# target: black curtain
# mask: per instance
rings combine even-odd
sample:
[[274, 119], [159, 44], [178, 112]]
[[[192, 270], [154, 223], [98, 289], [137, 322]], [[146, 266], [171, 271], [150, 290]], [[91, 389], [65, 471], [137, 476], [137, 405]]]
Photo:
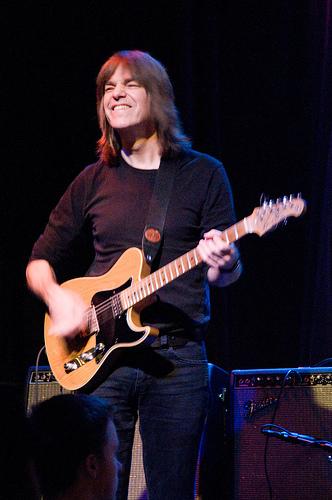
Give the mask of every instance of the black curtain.
[[[303, 345], [304, 359], [311, 364], [316, 364], [332, 357], [332, 205], [332, 4], [331, 0], [324, 2], [312, 1], [312, 23], [313, 45], [312, 58], [314, 111], [313, 116], [313, 130], [314, 142], [312, 154], [312, 182], [311, 203], [309, 207], [310, 227], [309, 236], [306, 243], [307, 261], [305, 270], [306, 274], [306, 297], [303, 310]], [[331, 358], [328, 365], [332, 365]]]
[[[330, 353], [331, 309], [331, 155], [331, 1], [308, 0], [236, 1], [159, 1], [157, 5], [122, 1], [115, 5], [101, 1], [58, 3], [37, 1], [33, 2], [3, 2], [1, 21], [3, 68], [2, 106], [3, 110], [2, 189], [3, 216], [0, 263], [2, 316], [2, 380], [9, 383], [23, 380], [28, 367], [34, 364], [43, 342], [43, 305], [26, 290], [24, 270], [34, 241], [42, 230], [50, 211], [69, 182], [87, 164], [95, 160], [95, 143], [99, 135], [95, 109], [95, 77], [102, 62], [115, 51], [124, 48], [138, 48], [148, 51], [164, 63], [174, 84], [177, 103], [185, 129], [192, 136], [194, 147], [216, 156], [224, 162], [232, 184], [238, 219], [245, 217], [258, 205], [262, 192], [274, 198], [301, 191], [308, 204], [307, 215], [262, 238], [249, 236], [240, 241], [245, 273], [239, 282], [226, 290], [211, 290], [213, 318], [208, 337], [209, 360], [227, 369], [296, 366], [318, 361]], [[81, 246], [69, 270], [73, 274], [83, 272], [88, 252]]]

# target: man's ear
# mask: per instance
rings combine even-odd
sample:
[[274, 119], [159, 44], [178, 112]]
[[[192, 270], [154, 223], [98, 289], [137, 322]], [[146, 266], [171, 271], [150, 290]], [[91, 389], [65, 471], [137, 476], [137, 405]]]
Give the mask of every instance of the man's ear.
[[98, 475], [99, 465], [98, 460], [95, 454], [90, 454], [86, 457], [85, 462], [85, 467], [87, 472], [91, 478], [96, 479]]

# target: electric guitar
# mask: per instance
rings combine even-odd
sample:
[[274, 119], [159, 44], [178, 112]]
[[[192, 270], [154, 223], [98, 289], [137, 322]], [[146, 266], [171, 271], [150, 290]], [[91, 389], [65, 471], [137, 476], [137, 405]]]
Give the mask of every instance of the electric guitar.
[[[200, 264], [202, 260], [196, 247], [151, 274], [141, 250], [133, 247], [126, 250], [112, 268], [103, 275], [96, 277], [81, 277], [64, 282], [61, 286], [78, 293], [86, 304], [87, 308], [86, 328], [73, 338], [50, 334], [51, 318], [46, 313], [44, 332], [46, 351], [52, 372], [61, 386], [70, 391], [81, 389], [86, 390], [93, 387], [110, 373], [120, 352], [120, 348], [129, 348], [145, 343], [150, 344], [159, 333], [157, 329], [151, 326], [143, 326], [140, 321], [140, 312], [149, 298], [158, 290]], [[295, 198], [291, 196], [274, 202], [264, 202], [262, 206], [255, 208], [251, 214], [222, 232], [220, 238], [230, 244], [247, 234], [255, 233], [261, 236], [271, 230], [291, 216], [299, 217], [305, 209], [305, 201], [299, 196]]]

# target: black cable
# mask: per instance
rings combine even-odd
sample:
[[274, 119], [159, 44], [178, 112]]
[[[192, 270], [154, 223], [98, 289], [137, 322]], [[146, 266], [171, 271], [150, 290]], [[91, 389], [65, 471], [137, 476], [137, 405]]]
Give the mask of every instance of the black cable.
[[326, 358], [314, 365], [313, 364], [314, 368], [316, 365], [317, 367], [325, 365], [327, 362], [331, 363], [331, 367], [332, 365], [332, 358]]

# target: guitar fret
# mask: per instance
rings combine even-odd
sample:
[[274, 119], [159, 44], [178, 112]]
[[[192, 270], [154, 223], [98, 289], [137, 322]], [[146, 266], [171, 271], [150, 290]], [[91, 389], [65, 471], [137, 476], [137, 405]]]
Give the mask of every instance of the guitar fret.
[[235, 224], [234, 226], [234, 230], [236, 239], [237, 241], [239, 237], [237, 228], [237, 224]]
[[148, 284], [148, 288], [149, 286], [151, 287], [147, 289], [149, 290], [147, 291], [152, 292], [150, 291], [154, 292], [154, 290], [153, 283], [151, 279], [148, 279], [147, 284]]
[[191, 269], [191, 263], [189, 257], [189, 253], [186, 254], [188, 265], [188, 269]]
[[140, 282], [139, 289], [139, 295], [141, 300], [145, 297], [144, 292], [144, 288], [143, 288], [141, 283]]
[[248, 224], [247, 218], [246, 216], [243, 220], [243, 222], [245, 229], [246, 233], [250, 233], [252, 232], [251, 229]]
[[[137, 303], [161, 288], [176, 278], [188, 271], [202, 262], [202, 258], [198, 252], [197, 247], [174, 260], [145, 278], [131, 287], [131, 292], [120, 293], [120, 304], [123, 310], [127, 309], [133, 306]], [[247, 220], [245, 218], [242, 222], [243, 228], [236, 224], [226, 230], [223, 231], [221, 236], [229, 243], [241, 237], [244, 231], [249, 232], [250, 228]]]
[[226, 241], [228, 245], [230, 243], [228, 234], [228, 230], [225, 230], [223, 234], [225, 234], [226, 238]]
[[169, 281], [167, 275], [166, 271], [166, 267], [162, 269], [164, 269], [165, 284], [168, 284]]
[[156, 271], [155, 276], [155, 280], [157, 288], [158, 291], [161, 285], [160, 284], [160, 280], [159, 271]]

